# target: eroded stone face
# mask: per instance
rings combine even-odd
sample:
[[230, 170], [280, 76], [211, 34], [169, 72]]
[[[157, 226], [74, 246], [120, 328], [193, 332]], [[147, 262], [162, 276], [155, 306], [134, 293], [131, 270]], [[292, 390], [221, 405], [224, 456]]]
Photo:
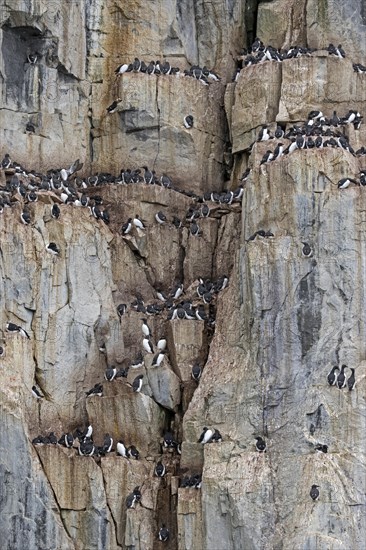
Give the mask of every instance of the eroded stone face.
[[[3, 493], [0, 526], [4, 548], [99, 550], [120, 548], [154, 550], [160, 526], [165, 523], [171, 532], [170, 547], [183, 550], [364, 549], [364, 499], [365, 403], [364, 188], [337, 189], [340, 177], [357, 177], [366, 162], [341, 149], [298, 151], [278, 161], [258, 167], [264, 153], [276, 144], [258, 143], [248, 152], [262, 125], [291, 124], [305, 120], [310, 109], [342, 115], [351, 107], [365, 116], [364, 75], [353, 73], [352, 62], [365, 62], [363, 7], [358, 2], [277, 0], [272, 2], [167, 0], [91, 2], [9, 2], [1, 13], [1, 149], [31, 170], [67, 167], [77, 156], [84, 164], [82, 174], [146, 166], [170, 177], [175, 188], [198, 193], [237, 187], [240, 175], [249, 164], [253, 171], [244, 186], [243, 207], [212, 205], [210, 217], [198, 220], [201, 236], [191, 235], [188, 222], [179, 230], [172, 225], [173, 215], [184, 221], [188, 208], [201, 204], [175, 190], [143, 184], [95, 187], [87, 192], [102, 197], [111, 219], [109, 226], [91, 216], [89, 210], [62, 205], [60, 220], [51, 218], [51, 203], [61, 201], [52, 193], [44, 193], [32, 208], [32, 226], [19, 223], [24, 201], [16, 194], [0, 216], [0, 280], [1, 344], [6, 351], [0, 362], [2, 426], [0, 441], [0, 465]], [[141, 314], [129, 306], [139, 293], [146, 304], [158, 302], [157, 289], [170, 292], [176, 282], [184, 283], [184, 298], [198, 303], [196, 288], [200, 277], [215, 280], [221, 275], [229, 276], [229, 287], [215, 296], [216, 326], [193, 320], [167, 320], [168, 312], [148, 318], [155, 353], [158, 338], [167, 338], [167, 357], [159, 368], [151, 366], [153, 354], [144, 354], [145, 365], [130, 370], [127, 377], [107, 383], [104, 377], [106, 367], [127, 368], [142, 350]], [[332, 58], [323, 49], [309, 57], [243, 68], [236, 84], [230, 83], [240, 50], [247, 45], [245, 24], [267, 44], [285, 48], [297, 43], [320, 49], [341, 42], [348, 58]], [[93, 424], [95, 445], [102, 446], [106, 432], [114, 438], [113, 453], [97, 459], [79, 456], [77, 450], [48, 445], [31, 447], [32, 437], [54, 431], [58, 434]], [[137, 56], [146, 61], [164, 59], [182, 69], [196, 63], [216, 69], [223, 80], [208, 87], [190, 77], [126, 73], [116, 79], [114, 69]], [[333, 365], [343, 363], [356, 369], [357, 385], [352, 392], [328, 386], [325, 376]], [[140, 460], [118, 456], [114, 450], [119, 439], [138, 448]], [[204, 426], [220, 429], [223, 443], [197, 443]], [[147, 228], [123, 237], [120, 226], [138, 214]], [[202, 489], [178, 488], [183, 475], [203, 474]], [[365, 130], [345, 129], [355, 150], [365, 144]], [[4, 331], [7, 321], [17, 322], [29, 332], [30, 339]], [[142, 490], [141, 504], [127, 511], [126, 498], [137, 486]], [[181, 447], [163, 448], [163, 435], [170, 430]], [[85, 397], [97, 381], [104, 385], [103, 397]], [[248, 240], [259, 229], [272, 230], [274, 238]], [[139, 373], [145, 377], [141, 393], [133, 393], [131, 385]], [[257, 453], [254, 438], [260, 435], [266, 439], [267, 453]], [[190, 375], [196, 360], [204, 367], [198, 384]], [[52, 240], [62, 249], [57, 259], [44, 250]], [[30, 391], [36, 381], [46, 397], [38, 402]], [[308, 493], [315, 482], [320, 488], [320, 501], [313, 502]], [[192, 130], [185, 129], [182, 120], [188, 113], [195, 117]], [[161, 209], [170, 221], [160, 227], [154, 218]], [[158, 460], [166, 466], [165, 478], [153, 474]], [[301, 255], [304, 240], [314, 249], [311, 258]], [[118, 98], [117, 112], [107, 116], [106, 108]], [[317, 443], [329, 445], [327, 454], [314, 452]], [[119, 319], [117, 305], [127, 303], [127, 312]], [[39, 55], [34, 65], [27, 58], [35, 50]], [[25, 131], [28, 121], [36, 127], [34, 132]], [[5, 173], [0, 169], [0, 184], [5, 187]]]

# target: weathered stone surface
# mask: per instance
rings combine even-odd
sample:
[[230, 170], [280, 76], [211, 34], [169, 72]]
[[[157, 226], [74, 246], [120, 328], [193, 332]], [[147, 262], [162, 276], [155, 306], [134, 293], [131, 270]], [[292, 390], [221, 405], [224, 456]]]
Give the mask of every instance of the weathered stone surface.
[[192, 235], [188, 228], [183, 229], [183, 245], [185, 249], [185, 254], [183, 266], [184, 270], [184, 280], [191, 282], [199, 278], [210, 278], [213, 270], [213, 258], [217, 240], [218, 220], [211, 218], [203, 218], [197, 221], [201, 235]]
[[307, 45], [313, 48], [323, 49], [330, 43], [337, 45], [341, 43], [348, 57], [356, 62], [364, 63], [366, 56], [366, 47], [364, 39], [364, 29], [366, 18], [364, 2], [357, 0], [350, 0], [346, 2], [339, 0], [274, 0], [269, 2], [258, 2], [257, 34], [265, 44], [270, 44], [278, 48], [288, 48], [294, 45]]
[[306, 30], [307, 2], [304, 0], [276, 0], [269, 2], [258, 2], [257, 34], [266, 45], [268, 44], [278, 48], [288, 48], [294, 45], [306, 45], [307, 41]]
[[54, 492], [57, 501], [61, 509], [61, 514], [65, 528], [72, 538], [76, 540], [76, 548], [83, 550], [109, 548], [116, 550], [114, 526], [110, 512], [107, 506], [101, 469], [97, 465], [91, 457], [83, 457], [76, 455], [74, 450], [66, 450], [49, 445], [44, 445], [37, 448], [38, 453], [44, 470]]
[[[196, 79], [182, 76], [161, 76], [130, 73], [121, 75], [118, 85], [118, 95], [121, 99], [117, 113], [104, 118], [104, 104], [96, 105], [96, 117], [99, 109], [101, 134], [94, 139], [95, 164], [118, 173], [122, 165], [126, 167], [150, 166], [160, 175], [165, 172], [179, 187], [200, 192], [208, 186], [213, 189], [220, 189], [223, 181], [223, 154], [225, 143], [226, 122], [222, 108], [224, 89], [222, 83], [214, 83], [209, 86], [204, 85]], [[188, 131], [184, 126], [183, 118], [189, 114], [194, 117], [194, 127]]]
[[142, 486], [146, 487], [145, 483], [150, 473], [149, 468], [147, 463], [143, 461], [128, 461], [124, 458], [115, 456], [102, 459], [101, 464], [102, 471], [105, 482], [105, 487], [107, 502], [115, 523], [117, 540], [118, 544], [123, 547], [125, 536], [131, 537], [132, 533], [126, 536], [126, 527], [136, 533], [140, 523], [146, 523], [152, 533], [153, 511], [156, 504], [156, 483], [151, 485], [148, 492], [152, 497], [152, 501], [147, 507], [145, 492], [142, 500], [143, 512], [139, 506], [137, 510], [127, 510], [125, 502], [127, 496], [138, 486]]
[[[238, 548], [311, 548], [318, 543], [322, 548], [361, 547], [360, 534], [365, 529], [364, 520], [356, 527], [356, 519], [346, 519], [345, 503], [360, 503], [364, 484], [361, 479], [363, 468], [356, 474], [364, 447], [361, 429], [365, 398], [365, 376], [361, 342], [366, 327], [356, 311], [364, 299], [361, 287], [350, 282], [357, 280], [363, 251], [362, 229], [354, 230], [363, 218], [364, 195], [359, 187], [352, 188], [347, 195], [338, 190], [336, 183], [345, 174], [358, 174], [357, 161], [348, 153], [330, 150], [302, 152], [301, 159], [295, 153], [287, 158], [255, 171], [244, 192], [243, 243], [239, 258], [241, 266], [231, 280], [225, 301], [219, 301], [219, 323], [225, 319], [227, 342], [222, 339], [222, 332], [218, 327], [210, 349], [209, 359], [184, 420], [185, 443], [183, 447], [182, 465], [194, 468], [199, 462], [194, 449], [203, 425], [217, 427], [223, 435], [224, 443], [205, 445], [202, 498], [206, 529], [205, 548], [216, 547]], [[356, 394], [327, 386], [326, 377], [332, 364], [355, 365], [359, 386]], [[246, 244], [248, 237], [261, 227], [272, 228], [275, 239], [257, 239]], [[253, 437], [260, 434], [266, 438], [268, 451], [263, 457], [254, 451]], [[321, 496], [318, 504], [310, 500], [309, 491], [313, 483], [320, 485]], [[309, 242], [314, 249], [314, 258], [304, 258], [301, 253], [302, 241]], [[328, 444], [328, 454], [316, 454], [313, 447], [319, 442]], [[211, 537], [214, 527], [225, 533], [220, 541]], [[355, 474], [358, 482], [345, 489], [344, 478], [354, 479]], [[323, 519], [337, 513], [336, 527]], [[353, 426], [352, 441], [344, 425]], [[240, 399], [240, 387], [245, 388], [245, 400]], [[303, 518], [311, 516], [311, 524], [304, 524]], [[225, 465], [225, 475], [219, 473], [221, 464]], [[232, 291], [238, 296], [237, 300], [230, 297]], [[217, 465], [211, 470], [211, 459]], [[353, 449], [351, 458], [346, 449]], [[254, 505], [257, 513], [251, 517]]]
[[179, 533], [178, 546], [178, 550], [193, 550], [197, 548], [203, 548], [202, 531], [201, 495], [199, 490], [193, 488], [188, 489], [180, 489], [178, 493], [178, 508], [177, 512], [178, 516], [178, 529]]
[[200, 321], [191, 322], [177, 319], [169, 322], [168, 327], [169, 349], [172, 349], [171, 358], [172, 366], [183, 383], [191, 379], [191, 374], [193, 363], [200, 360], [206, 349], [206, 339], [204, 331], [204, 322]]
[[[254, 141], [253, 134], [246, 138], [246, 133], [253, 129], [276, 119], [279, 104], [281, 84], [282, 64], [269, 62], [262, 65], [257, 65], [251, 66], [242, 70], [235, 88], [235, 100], [233, 105], [231, 114], [232, 124], [233, 153], [237, 152], [246, 148]], [[253, 109], [254, 103], [256, 107]]]
[[153, 367], [147, 368], [147, 375], [153, 398], [157, 403], [168, 409], [173, 411], [176, 410], [181, 401], [180, 379], [164, 361], [163, 364], [158, 367]]
[[[136, 55], [148, 62], [152, 59], [166, 59], [183, 70], [190, 64], [206, 65], [219, 71], [225, 80], [230, 80], [234, 67], [231, 51], [239, 51], [243, 42], [245, 0], [231, 0], [228, 6], [217, 0], [213, 3], [172, 0], [154, 0], [148, 6], [139, 0], [110, 4], [99, 1], [91, 4], [83, 0], [60, 5], [52, 0], [29, 4], [16, 0], [3, 8], [0, 21], [3, 57], [0, 65], [3, 107], [0, 111], [1, 143], [7, 144], [20, 163], [27, 164], [29, 158], [38, 158], [39, 168], [46, 169], [70, 164], [70, 152], [83, 161], [85, 169], [119, 171], [122, 163], [148, 163], [165, 172], [170, 164], [173, 177], [180, 174], [183, 164], [178, 158], [185, 149], [185, 170], [189, 163], [190, 177], [200, 186], [209, 181], [219, 188], [222, 184], [222, 151], [225, 138], [225, 122], [220, 113], [220, 102], [215, 102], [213, 115], [207, 116], [210, 104], [206, 105], [206, 117], [217, 130], [212, 141], [199, 121], [205, 119], [197, 106], [200, 100], [197, 87], [206, 88], [192, 79], [192, 88], [197, 97], [190, 103], [187, 85], [176, 91], [177, 80], [167, 77], [159, 79], [160, 93], [155, 103], [155, 77], [151, 77], [154, 87], [152, 104], [160, 109], [164, 119], [164, 110], [170, 104], [173, 91], [178, 114], [173, 125], [155, 121], [155, 131], [142, 130], [128, 135], [124, 134], [126, 126], [118, 114], [106, 118], [106, 109], [118, 96], [114, 70], [119, 64], [132, 61]], [[182, 120], [191, 108], [196, 112], [197, 129], [190, 133], [183, 130]], [[135, 81], [141, 77], [142, 85], [138, 91], [137, 100], [142, 101], [148, 79], [141, 75], [131, 75]], [[27, 55], [35, 51], [39, 53], [37, 63], [33, 66], [27, 62]], [[36, 125], [35, 134], [24, 131], [28, 121]], [[187, 180], [179, 176], [178, 180], [184, 185]], [[224, 87], [215, 84], [211, 89]]]
[[344, 116], [350, 108], [365, 111], [365, 97], [363, 93], [364, 82], [358, 78], [352, 67], [352, 59], [340, 59], [333, 56], [329, 56], [324, 52], [311, 57], [305, 57], [293, 60], [288, 60], [282, 63], [282, 79], [279, 109], [277, 120], [282, 122], [306, 120], [311, 105], [311, 109], [321, 109], [325, 116], [331, 116], [336, 109], [339, 116]]
[[[96, 426], [96, 432], [99, 436], [101, 440], [105, 433], [109, 433], [115, 441], [122, 439], [128, 445], [135, 445], [143, 457], [148, 453], [158, 453], [160, 449], [159, 444], [159, 439], [163, 429], [164, 415], [158, 405], [149, 397], [143, 393], [133, 393], [131, 388], [127, 387], [123, 383], [115, 382], [120, 385], [116, 397], [91, 398], [87, 400], [87, 410], [89, 419], [92, 424]], [[108, 393], [114, 390], [110, 385], [105, 389]]]
[[6, 381], [9, 377], [3, 366], [0, 370], [1, 388], [7, 388], [1, 395], [1, 430], [0, 447], [1, 457], [0, 474], [2, 480], [0, 526], [3, 548], [38, 548], [44, 550], [52, 550], [56, 547], [62, 550], [74, 550], [75, 546], [63, 525], [59, 509], [48, 480], [40, 464], [36, 459], [36, 453], [30, 448], [24, 428], [25, 420], [22, 416], [20, 408], [15, 404], [20, 396], [19, 389], [10, 391]]
[[[6, 352], [0, 358], [2, 433], [0, 440], [1, 496], [1, 544], [4, 549], [57, 550], [156, 549], [158, 528], [165, 522], [171, 531], [170, 547], [197, 550], [364, 550], [365, 440], [365, 241], [364, 228], [365, 196], [363, 186], [339, 191], [336, 181], [345, 176], [357, 177], [366, 162], [338, 149], [300, 151], [258, 168], [264, 151], [276, 144], [256, 143], [250, 156], [247, 150], [263, 124], [290, 123], [306, 119], [309, 110], [321, 109], [325, 115], [357, 108], [365, 117], [364, 76], [353, 72], [351, 62], [365, 62], [364, 9], [360, 2], [275, 0], [271, 2], [164, 0], [117, 2], [19, 2], [8, 2], [0, 14], [1, 72], [0, 152], [36, 170], [69, 165], [78, 156], [84, 164], [84, 174], [148, 166], [171, 176], [175, 186], [200, 192], [237, 187], [240, 175], [249, 164], [253, 170], [244, 187], [242, 218], [239, 205], [213, 205], [209, 219], [198, 219], [202, 236], [191, 236], [188, 223], [179, 231], [171, 225], [173, 214], [184, 220], [192, 199], [175, 191], [147, 185], [95, 186], [86, 193], [101, 196], [111, 218], [109, 226], [93, 218], [88, 210], [65, 205], [52, 193], [44, 193], [35, 204], [28, 204], [33, 224], [24, 227], [18, 220], [25, 201], [4, 187], [11, 177], [0, 169], [1, 195], [13, 205], [0, 214], [0, 344]], [[169, 363], [155, 370], [149, 364], [128, 374], [129, 384], [139, 372], [145, 375], [142, 393], [134, 394], [124, 378], [109, 383], [102, 378], [107, 366], [128, 366], [141, 350], [141, 315], [129, 306], [139, 292], [146, 305], [156, 301], [159, 286], [169, 292], [176, 281], [184, 282], [183, 300], [197, 299], [194, 286], [199, 276], [214, 279], [223, 274], [230, 276], [229, 287], [215, 296], [216, 326], [203, 328], [199, 321], [166, 322], [167, 311], [149, 318], [154, 346], [160, 336], [167, 336]], [[52, 447], [31, 448], [29, 442], [37, 434], [62, 433], [91, 423], [99, 446], [107, 433], [139, 448], [143, 459], [134, 461], [113, 455], [98, 459], [78, 457], [76, 451]], [[234, 74], [236, 56], [255, 31], [266, 42], [282, 48], [300, 42], [319, 49], [341, 41], [348, 55], [345, 60], [330, 57], [324, 50], [309, 57], [242, 69], [238, 83], [224, 87]], [[126, 74], [117, 81], [113, 69], [136, 56], [146, 60], [164, 58], [183, 69], [193, 62], [215, 68], [224, 79], [207, 87], [191, 78]], [[352, 392], [328, 386], [326, 375], [332, 365], [343, 363], [356, 368], [357, 385]], [[224, 442], [201, 445], [196, 442], [204, 425], [219, 429]], [[177, 489], [182, 475], [203, 472], [202, 490]], [[146, 223], [146, 230], [121, 236], [121, 225], [137, 213]], [[162, 454], [161, 439], [168, 429], [182, 446], [182, 456], [174, 449]], [[344, 129], [355, 149], [365, 144], [366, 130]], [[135, 509], [126, 510], [125, 498], [138, 484], [143, 497]], [[199, 384], [190, 379], [191, 363], [197, 356], [205, 365]], [[24, 326], [31, 340], [5, 331], [8, 320]], [[102, 381], [105, 396], [85, 399], [85, 392]], [[50, 240], [61, 246], [61, 257], [53, 258], [44, 251]], [[266, 437], [267, 452], [259, 455], [254, 446], [255, 435]], [[274, 238], [247, 240], [261, 228], [273, 230]], [[181, 120], [188, 112], [196, 118], [193, 130], [185, 130]], [[36, 381], [46, 396], [37, 402], [29, 390]], [[168, 467], [162, 480], [153, 474], [158, 459]], [[313, 503], [308, 494], [313, 483], [320, 485], [320, 499]], [[62, 205], [58, 222], [49, 215], [53, 200]], [[161, 228], [153, 217], [162, 209], [170, 222]], [[106, 107], [119, 97], [118, 112], [107, 116]], [[304, 240], [314, 249], [310, 259], [301, 255]], [[328, 454], [314, 453], [316, 443], [328, 444]], [[36, 65], [26, 63], [28, 53], [39, 52]], [[129, 308], [120, 320], [116, 307], [125, 302]], [[24, 132], [28, 121], [37, 125], [34, 134]]]
[[338, 44], [341, 43], [346, 52], [346, 55], [356, 62], [365, 63], [366, 55], [366, 46], [364, 38], [366, 19], [365, 5], [363, 1], [355, 0], [348, 0], [346, 3], [341, 0], [309, 0], [306, 4], [306, 9], [307, 41], [314, 47], [320, 48], [326, 46], [330, 43]]

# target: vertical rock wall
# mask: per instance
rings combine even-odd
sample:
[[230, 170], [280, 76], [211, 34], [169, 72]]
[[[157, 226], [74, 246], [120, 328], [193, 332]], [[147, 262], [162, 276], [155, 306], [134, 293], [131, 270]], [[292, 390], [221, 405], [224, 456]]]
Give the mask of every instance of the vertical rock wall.
[[[0, 149], [30, 169], [67, 166], [78, 156], [84, 163], [84, 174], [146, 165], [170, 176], [178, 188], [198, 193], [235, 187], [245, 166], [253, 167], [244, 191], [242, 211], [236, 205], [213, 209], [209, 218], [200, 220], [201, 237], [193, 237], [186, 228], [156, 225], [154, 217], [157, 210], [184, 218], [192, 199], [175, 191], [153, 186], [110, 186], [98, 189], [112, 218], [109, 226], [90, 217], [89, 211], [61, 205], [61, 220], [50, 218], [53, 195], [47, 192], [32, 208], [32, 227], [20, 224], [20, 203], [0, 215], [0, 335], [5, 354], [1, 359], [0, 525], [3, 549], [82, 550], [110, 549], [149, 550], [165, 546], [156, 539], [159, 526], [166, 522], [172, 535], [168, 547], [183, 550], [363, 550], [365, 533], [365, 302], [364, 188], [337, 189], [336, 182], [344, 176], [356, 177], [365, 162], [340, 149], [302, 151], [260, 168], [264, 145], [256, 143], [250, 156], [247, 151], [262, 124], [290, 124], [305, 120], [312, 109], [343, 114], [351, 107], [365, 115], [364, 75], [353, 73], [352, 62], [365, 62], [364, 10], [361, 2], [276, 0], [272, 2], [187, 0], [26, 2], [12, 0], [1, 10]], [[147, 303], [155, 302], [157, 288], [171, 289], [177, 280], [183, 281], [187, 297], [195, 297], [198, 276], [214, 278], [229, 273], [230, 286], [217, 295], [215, 337], [203, 321], [168, 321], [162, 316], [148, 318], [155, 338], [167, 336], [169, 357], [158, 371], [147, 356], [144, 368], [129, 374], [144, 373], [143, 392], [134, 395], [124, 381], [104, 382], [104, 396], [85, 399], [85, 392], [102, 379], [106, 365], [127, 366], [141, 350], [140, 314], [130, 309], [120, 320], [115, 309], [119, 303], [130, 304], [139, 292]], [[138, 447], [142, 460], [128, 461], [115, 455], [95, 460], [57, 446], [32, 446], [30, 442], [39, 433], [72, 431], [91, 422], [98, 445], [106, 432]], [[242, 71], [237, 83], [230, 83], [239, 52], [254, 33], [278, 48], [297, 43], [320, 49], [340, 41], [349, 56], [344, 60], [330, 58], [324, 50], [309, 57], [250, 67]], [[206, 87], [190, 78], [128, 74], [115, 79], [114, 68], [137, 55], [146, 61], [165, 58], [182, 69], [196, 63], [216, 68], [223, 80]], [[358, 383], [353, 393], [329, 387], [325, 377], [333, 364], [355, 366]], [[122, 239], [119, 226], [135, 213], [147, 222], [146, 233]], [[161, 452], [162, 435], [169, 428], [182, 444], [182, 455]], [[203, 446], [196, 443], [204, 425], [219, 428], [224, 442]], [[203, 471], [202, 489], [179, 488], [179, 477]], [[136, 509], [126, 510], [125, 497], [139, 484], [143, 497]], [[9, 319], [27, 328], [31, 340], [4, 332]], [[199, 385], [191, 379], [191, 366], [198, 358], [205, 367]], [[355, 149], [365, 143], [365, 131], [346, 130]], [[253, 440], [257, 434], [267, 438], [267, 453], [256, 453]], [[62, 252], [57, 259], [44, 252], [47, 242], [56, 241]], [[152, 475], [158, 458], [168, 465], [163, 480]], [[29, 391], [36, 380], [47, 396], [38, 402]], [[260, 228], [274, 232], [274, 238], [247, 240]], [[314, 503], [308, 495], [313, 482], [320, 486], [320, 500]], [[191, 113], [196, 120], [192, 131], [185, 130], [181, 119]], [[118, 112], [106, 117], [106, 107], [118, 97]], [[302, 257], [302, 242], [312, 244], [312, 258]], [[315, 443], [327, 443], [328, 454], [314, 453]], [[27, 55], [37, 50], [40, 59], [34, 66], [27, 62]], [[26, 132], [27, 121], [35, 125], [35, 133]], [[344, 23], [351, 12], [352, 30]]]

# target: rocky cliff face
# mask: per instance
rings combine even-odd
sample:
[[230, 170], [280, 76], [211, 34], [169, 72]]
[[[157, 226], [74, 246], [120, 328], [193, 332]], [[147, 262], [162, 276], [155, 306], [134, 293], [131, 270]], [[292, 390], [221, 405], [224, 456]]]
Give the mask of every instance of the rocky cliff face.
[[[271, 163], [260, 165], [263, 154], [279, 142], [253, 143], [262, 125], [289, 127], [306, 121], [309, 111], [319, 109], [327, 116], [355, 109], [365, 116], [364, 75], [353, 72], [352, 62], [366, 63], [363, 2], [275, 0], [271, 2], [163, 0], [117, 2], [25, 2], [14, 0], [1, 11], [1, 71], [0, 151], [31, 170], [66, 167], [78, 156], [84, 164], [79, 175], [147, 166], [172, 179], [174, 189], [142, 184], [98, 186], [86, 189], [89, 196], [99, 195], [110, 215], [109, 225], [91, 216], [89, 209], [63, 204], [56, 191], [39, 192], [38, 201], [29, 205], [31, 225], [20, 223], [24, 200], [16, 192], [0, 217], [1, 339], [0, 529], [3, 549], [81, 550], [177, 548], [181, 550], [362, 550], [365, 537], [365, 385], [365, 195], [363, 185], [338, 190], [337, 183], [343, 177], [357, 178], [366, 160], [340, 147], [298, 150]], [[140, 296], [146, 304], [157, 304], [157, 290], [170, 291], [178, 281], [184, 284], [183, 298], [203, 305], [196, 292], [200, 276], [215, 281], [228, 274], [229, 286], [213, 295], [211, 305], [203, 304], [208, 320], [168, 319], [168, 311], [147, 317], [154, 341], [166, 337], [168, 353], [160, 367], [151, 366], [153, 354], [144, 353], [144, 365], [111, 383], [102, 378], [108, 365], [120, 369], [132, 364], [142, 349], [141, 314], [130, 305]], [[134, 58], [167, 60], [183, 69], [194, 63], [214, 68], [223, 79], [206, 86], [194, 78], [127, 73], [115, 78], [114, 68]], [[53, 431], [58, 435], [92, 424], [95, 444], [102, 445], [106, 432], [114, 439], [113, 453], [91, 459], [59, 445], [32, 445], [33, 437]], [[242, 50], [257, 36], [280, 49], [297, 43], [318, 49], [313, 55], [245, 67], [236, 82], [231, 82]], [[192, 235], [189, 223], [177, 228], [172, 223], [173, 215], [184, 220], [189, 207], [201, 207], [190, 195], [237, 188], [242, 172], [251, 167], [241, 203], [218, 204], [209, 200], [210, 216], [198, 218], [200, 236]], [[355, 367], [357, 383], [353, 391], [328, 386], [326, 377], [333, 364]], [[348, 125], [342, 128], [355, 150], [366, 144], [365, 130]], [[202, 446], [197, 441], [205, 425], [220, 430], [223, 441]], [[125, 459], [114, 452], [118, 439], [139, 449], [140, 460]], [[138, 214], [147, 227], [122, 236], [121, 224]], [[182, 478], [202, 473], [202, 488], [181, 488]], [[141, 487], [141, 502], [127, 510], [125, 500], [137, 485]], [[323, 48], [342, 42], [347, 58], [331, 57]], [[163, 448], [163, 435], [170, 430], [182, 449]], [[6, 331], [8, 321], [24, 327], [30, 338]], [[198, 361], [204, 368], [199, 384], [191, 378], [192, 365]], [[157, 533], [164, 522], [171, 532], [168, 544], [158, 540]], [[144, 374], [142, 391], [134, 394], [130, 385], [137, 374]], [[84, 396], [97, 381], [103, 383], [103, 396]], [[268, 452], [258, 453], [253, 437], [264, 436]], [[49, 242], [56, 242], [61, 253], [55, 258], [44, 249]], [[167, 466], [164, 478], [153, 474], [159, 459]], [[320, 499], [314, 502], [308, 494], [313, 483], [319, 485]], [[182, 118], [190, 113], [195, 120], [192, 130], [185, 129]], [[274, 233], [272, 238], [250, 238], [260, 229]], [[35, 382], [45, 396], [37, 401], [30, 391]], [[154, 217], [161, 210], [170, 222], [159, 226]], [[60, 204], [60, 218], [51, 217], [52, 203]], [[117, 111], [109, 116], [105, 109], [118, 98]], [[2, 189], [13, 173], [1, 170]], [[129, 306], [120, 319], [116, 307], [123, 302]], [[314, 450], [317, 443], [329, 446], [326, 454]], [[301, 253], [305, 241], [311, 245], [311, 256]], [[26, 60], [33, 52], [39, 53], [35, 65]]]

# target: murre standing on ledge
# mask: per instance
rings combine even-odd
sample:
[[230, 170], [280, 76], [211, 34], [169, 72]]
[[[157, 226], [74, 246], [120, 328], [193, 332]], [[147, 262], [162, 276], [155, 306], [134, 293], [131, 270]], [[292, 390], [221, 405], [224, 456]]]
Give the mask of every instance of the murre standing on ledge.
[[342, 365], [340, 373], [338, 374], [337, 381], [336, 383], [339, 389], [343, 389], [346, 385], [346, 375], [345, 377], [344, 371], [347, 367], [346, 365]]
[[337, 379], [337, 375], [336, 371], [339, 371], [339, 367], [338, 366], [334, 366], [329, 373], [327, 377], [328, 384], [331, 386], [332, 386], [336, 385]]
[[318, 500], [319, 496], [319, 492], [318, 487], [320, 486], [313, 484], [311, 488], [310, 495], [313, 500], [313, 501]]
[[311, 257], [312, 255], [312, 250], [309, 244], [305, 242], [302, 242], [303, 246], [302, 250], [302, 254], [306, 257]]
[[159, 530], [158, 536], [159, 540], [165, 542], [169, 540], [169, 531], [166, 527], [165, 524], [162, 524], [162, 526]]
[[133, 391], [137, 393], [141, 391], [143, 383], [143, 375], [138, 375], [134, 380], [131, 386], [133, 390]]
[[46, 251], [54, 255], [58, 255], [60, 254], [60, 250], [56, 244], [57, 243], [51, 242], [46, 247]]
[[192, 368], [192, 378], [198, 382], [200, 378], [202, 373], [202, 369], [200, 365], [197, 362]]
[[163, 463], [159, 461], [156, 465], [154, 471], [155, 475], [158, 477], [162, 477], [164, 476], [166, 472], [166, 468], [164, 464]]
[[73, 446], [74, 438], [72, 434], [73, 433], [68, 433], [62, 435], [58, 442], [58, 444], [63, 446], [67, 448], [71, 448]]
[[351, 183], [353, 183], [357, 185], [358, 183], [357, 181], [351, 178], [342, 178], [338, 183], [337, 185], [339, 189], [344, 189], [348, 188]]
[[117, 372], [117, 369], [114, 367], [108, 367], [105, 372], [104, 377], [107, 381], [113, 381], [116, 376]]
[[103, 396], [103, 385], [100, 383], [98, 383], [94, 385], [94, 387], [87, 392], [84, 393], [86, 393], [86, 397], [98, 396], [101, 397]]
[[153, 345], [150, 339], [148, 338], [144, 338], [143, 341], [143, 346], [144, 350], [148, 353], [152, 353], [154, 352]]
[[214, 432], [213, 430], [206, 427], [204, 427], [201, 435], [198, 441], [198, 443], [206, 444], [207, 443], [211, 440], [214, 434]]
[[32, 388], [32, 393], [37, 399], [41, 399], [45, 397], [37, 385], [33, 385]]
[[355, 386], [356, 381], [355, 380], [355, 369], [351, 367], [350, 366], [350, 371], [351, 369], [352, 373], [348, 379], [347, 382], [348, 387], [349, 391], [353, 390], [353, 389]]
[[326, 454], [328, 450], [328, 446], [323, 444], [317, 444], [315, 447], [315, 451], [321, 452]]
[[17, 332], [22, 336], [28, 338], [26, 339], [30, 339], [30, 337], [26, 331], [21, 327], [13, 323], [9, 322], [8, 322], [6, 326], [6, 330], [11, 333], [13, 333]]
[[148, 338], [150, 335], [151, 337], [151, 331], [147, 323], [147, 319], [145, 318], [141, 318], [141, 321], [143, 321], [142, 327], [142, 331], [144, 335]]
[[192, 128], [194, 123], [194, 119], [192, 115], [187, 115], [184, 119], [184, 125], [186, 129], [190, 129]]
[[117, 454], [124, 457], [124, 458], [128, 458], [128, 454], [125, 446], [123, 441], [121, 440], [119, 440], [116, 446], [116, 454]]
[[21, 222], [25, 225], [29, 225], [31, 222], [31, 217], [29, 212], [25, 210], [24, 209], [20, 216], [21, 218]]
[[255, 438], [256, 440], [256, 447], [257, 451], [261, 452], [265, 452], [266, 450], [266, 444], [263, 438], [259, 436]]
[[167, 219], [165, 215], [162, 211], [160, 211], [154, 215], [156, 220], [159, 224], [165, 224], [167, 221]]
[[111, 105], [106, 108], [108, 114], [112, 114], [116, 112], [117, 110], [118, 104], [121, 100], [118, 98], [117, 100], [113, 101]]

